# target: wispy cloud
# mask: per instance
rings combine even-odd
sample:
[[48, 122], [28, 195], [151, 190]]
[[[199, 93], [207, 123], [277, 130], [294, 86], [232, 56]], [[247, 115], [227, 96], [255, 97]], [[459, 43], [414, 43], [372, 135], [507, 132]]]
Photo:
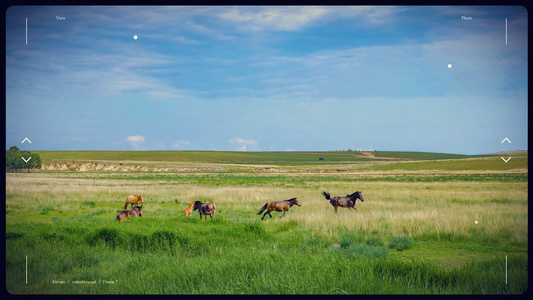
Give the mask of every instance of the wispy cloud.
[[182, 148], [186, 147], [190, 146], [190, 142], [187, 140], [178, 140], [171, 146], [172, 148], [177, 150], [178, 149], [184, 149]]
[[145, 139], [143, 136], [137, 135], [133, 135], [135, 136], [128, 136], [126, 139], [135, 150], [144, 150], [146, 149], [141, 149], [141, 143], [142, 145], [145, 141]]
[[234, 150], [237, 151], [257, 151], [259, 150], [258, 146], [258, 142], [254, 140], [248, 140], [240, 138], [234, 138], [229, 140], [230, 144], [234, 145]]
[[273, 30], [290, 31], [298, 30], [310, 24], [314, 21], [320, 18], [329, 11], [326, 7], [320, 7], [305, 6], [301, 7], [234, 7], [223, 13], [219, 17], [224, 20], [235, 23], [240, 29], [248, 31], [269, 31]]

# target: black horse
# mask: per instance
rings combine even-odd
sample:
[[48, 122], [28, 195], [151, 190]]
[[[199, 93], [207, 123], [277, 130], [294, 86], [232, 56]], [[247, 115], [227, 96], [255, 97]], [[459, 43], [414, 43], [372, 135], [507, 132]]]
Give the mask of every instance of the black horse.
[[324, 191], [322, 193], [327, 200], [330, 200], [331, 205], [335, 208], [335, 212], [337, 215], [337, 207], [346, 207], [350, 209], [350, 211], [353, 207], [357, 212], [357, 208], [354, 207], [356, 200], [356, 199], [360, 199], [362, 203], [363, 201], [364, 203], [364, 199], [362, 195], [362, 191], [357, 191], [350, 195], [345, 196], [347, 197], [342, 197], [338, 196], [330, 197], [330, 194]]

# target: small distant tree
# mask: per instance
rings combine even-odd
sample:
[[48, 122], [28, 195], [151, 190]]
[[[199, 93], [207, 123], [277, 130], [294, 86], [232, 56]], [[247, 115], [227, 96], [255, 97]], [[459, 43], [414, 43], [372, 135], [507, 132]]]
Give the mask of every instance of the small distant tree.
[[[40, 157], [38, 154], [27, 151], [21, 151], [17, 146], [12, 146], [6, 153], [6, 172], [32, 172], [33, 169], [40, 169], [42, 164]], [[31, 158], [27, 163], [21, 158], [27, 159]]]

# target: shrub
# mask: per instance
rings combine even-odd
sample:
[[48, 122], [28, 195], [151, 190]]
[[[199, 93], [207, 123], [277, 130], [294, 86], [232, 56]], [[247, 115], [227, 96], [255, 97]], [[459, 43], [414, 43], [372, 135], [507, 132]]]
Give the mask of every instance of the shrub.
[[266, 233], [261, 224], [255, 223], [245, 223], [244, 225], [243, 223], [244, 231], [249, 232], [255, 234], [259, 236], [265, 236], [266, 234]]
[[98, 242], [102, 242], [114, 248], [114, 247], [118, 245], [122, 242], [122, 238], [119, 233], [117, 229], [102, 228], [87, 236], [86, 240], [88, 244], [92, 246], [98, 243]]
[[402, 251], [411, 247], [412, 245], [412, 240], [408, 237], [393, 237], [390, 242], [389, 244], [389, 248], [391, 248], [395, 249], [399, 251]]
[[21, 238], [24, 236], [24, 233], [8, 232], [6, 232], [6, 240], [12, 239], [16, 239]]
[[84, 204], [90, 207], [94, 207], [96, 206], [96, 202], [94, 201], [84, 201]]
[[371, 238], [366, 242], [371, 246], [382, 246], [384, 245], [384, 241], [380, 238]]
[[348, 248], [354, 241], [353, 237], [346, 235], [345, 235], [341, 237], [339, 241], [339, 244], [341, 248]]

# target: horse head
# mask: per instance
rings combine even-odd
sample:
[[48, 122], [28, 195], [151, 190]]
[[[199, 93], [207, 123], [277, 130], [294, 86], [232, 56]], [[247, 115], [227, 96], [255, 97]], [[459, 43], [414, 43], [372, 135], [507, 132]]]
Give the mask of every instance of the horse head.
[[138, 199], [140, 199], [140, 203], [143, 203], [143, 199], [144, 199], [143, 195], [138, 195]]
[[353, 195], [355, 197], [353, 198], [355, 202], [355, 198], [356, 200], [357, 198], [361, 200], [361, 202], [364, 202], [364, 197], [363, 199], [362, 191], [357, 191], [351, 195]]
[[202, 202], [200, 201], [195, 201], [194, 204], [194, 209], [192, 210], [196, 210], [201, 208]]
[[138, 215], [142, 217], [143, 212], [142, 211], [143, 206], [141, 205], [142, 206], [137, 206], [133, 207], [133, 211], [135, 211]]
[[299, 205], [297, 206], [301, 206], [300, 202], [296, 199], [298, 198], [292, 198], [290, 201], [294, 204]]

